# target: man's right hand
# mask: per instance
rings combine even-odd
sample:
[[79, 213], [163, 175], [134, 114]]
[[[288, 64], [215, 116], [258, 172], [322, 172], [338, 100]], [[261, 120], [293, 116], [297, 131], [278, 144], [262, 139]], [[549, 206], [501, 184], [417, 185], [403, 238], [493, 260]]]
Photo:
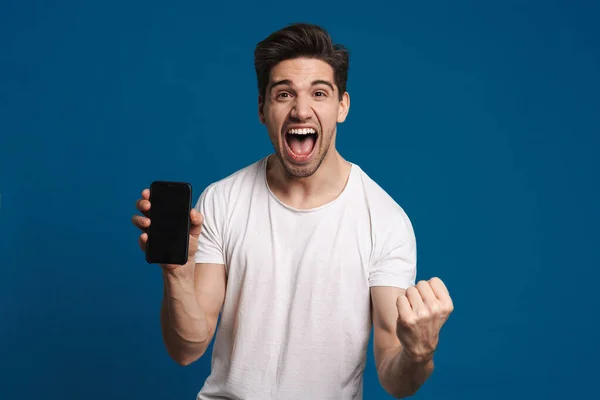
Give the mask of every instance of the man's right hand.
[[[193, 276], [195, 261], [194, 257], [198, 247], [198, 240], [201, 230], [203, 220], [203, 216], [193, 208], [190, 212], [190, 217], [191, 223], [189, 241], [188, 261], [185, 265], [169, 264], [159, 264], [165, 272], [172, 272], [181, 273], [185, 275]], [[149, 189], [142, 190], [142, 197], [136, 201], [136, 208], [143, 215], [134, 215], [132, 218], [132, 223], [142, 231], [138, 239], [138, 244], [141, 250], [145, 253], [148, 237], [147, 230], [151, 222], [151, 204], [149, 199], [150, 193]]]

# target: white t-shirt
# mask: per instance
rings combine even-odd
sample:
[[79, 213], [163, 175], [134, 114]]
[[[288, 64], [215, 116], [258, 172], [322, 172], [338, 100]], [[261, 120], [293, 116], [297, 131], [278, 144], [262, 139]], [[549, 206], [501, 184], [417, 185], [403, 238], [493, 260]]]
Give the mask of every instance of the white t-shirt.
[[218, 263], [226, 266], [228, 280], [225, 299], [213, 349], [211, 373], [196, 399], [291, 400], [362, 399], [363, 375], [371, 326], [370, 286], [391, 286], [406, 288], [416, 283], [416, 244], [413, 228], [403, 209], [354, 163], [346, 187], [339, 197], [326, 205], [311, 210], [298, 210], [281, 203], [266, 184], [266, 157], [205, 188], [196, 206], [205, 218], [195, 260], [199, 263]]

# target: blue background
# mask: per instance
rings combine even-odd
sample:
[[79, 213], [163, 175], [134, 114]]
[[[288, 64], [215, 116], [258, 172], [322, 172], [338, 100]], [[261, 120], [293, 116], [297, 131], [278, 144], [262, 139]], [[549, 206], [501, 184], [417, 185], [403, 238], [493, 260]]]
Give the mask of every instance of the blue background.
[[[0, 334], [0, 398], [4, 399], [193, 399], [209, 371], [210, 355], [184, 369], [169, 359], [162, 343], [158, 318], [162, 291], [160, 270], [146, 264], [136, 242], [138, 233], [130, 221], [139, 192], [155, 179], [184, 180], [193, 184], [195, 199], [205, 186], [257, 160], [273, 150], [255, 109], [257, 96], [252, 54], [256, 42], [290, 22], [303, 21], [322, 24], [352, 52], [348, 87], [352, 101], [349, 119], [339, 127], [338, 147], [345, 157], [361, 166], [404, 207], [414, 224], [419, 245], [419, 280], [440, 275], [452, 292], [456, 309], [442, 332], [435, 373], [414, 399], [590, 398], [597, 389], [598, 331], [598, 270], [600, 87], [599, 8], [591, 2], [524, 1], [349, 2], [181, 2], [123, 1], [82, 2], [64, 1], [3, 1], [0, 10]], [[366, 399], [389, 399], [379, 386], [370, 349], [364, 389]]]

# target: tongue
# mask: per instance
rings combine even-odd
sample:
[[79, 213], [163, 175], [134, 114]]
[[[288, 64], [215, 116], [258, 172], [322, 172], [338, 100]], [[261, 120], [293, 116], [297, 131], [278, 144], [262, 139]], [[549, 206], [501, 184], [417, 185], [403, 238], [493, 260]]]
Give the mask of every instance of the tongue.
[[303, 138], [298, 135], [289, 135], [289, 145], [291, 149], [296, 155], [300, 155], [304, 156], [309, 154], [312, 150], [315, 143], [315, 139], [313, 135], [305, 135]]

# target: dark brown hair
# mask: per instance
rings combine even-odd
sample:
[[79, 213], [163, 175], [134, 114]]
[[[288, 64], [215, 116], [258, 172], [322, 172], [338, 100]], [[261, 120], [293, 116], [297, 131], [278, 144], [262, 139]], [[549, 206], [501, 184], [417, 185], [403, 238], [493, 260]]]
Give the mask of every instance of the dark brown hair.
[[254, 52], [254, 60], [258, 83], [259, 94], [264, 99], [272, 68], [282, 61], [302, 57], [319, 59], [327, 63], [333, 68], [335, 84], [339, 91], [340, 101], [345, 93], [349, 66], [349, 51], [342, 45], [333, 43], [329, 33], [323, 28], [317, 25], [304, 23], [296, 23], [283, 28], [271, 34], [265, 39], [258, 43]]

